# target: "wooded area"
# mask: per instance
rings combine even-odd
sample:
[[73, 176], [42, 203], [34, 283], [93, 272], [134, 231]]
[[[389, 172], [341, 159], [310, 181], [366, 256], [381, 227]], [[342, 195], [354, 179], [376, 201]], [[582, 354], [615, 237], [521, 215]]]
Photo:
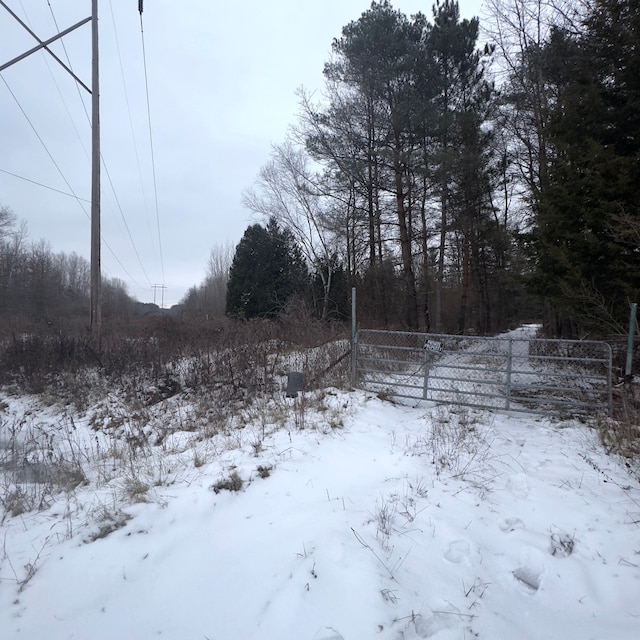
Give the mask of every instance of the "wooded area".
[[[264, 217], [265, 225], [250, 225], [237, 247], [213, 247], [205, 281], [188, 292], [176, 311], [192, 316], [275, 317], [293, 304], [305, 305], [320, 320], [348, 318], [351, 287], [358, 288], [358, 316], [363, 327], [419, 329], [436, 332], [492, 334], [525, 320], [543, 320], [548, 336], [582, 337], [625, 333], [629, 302], [637, 301], [640, 285], [640, 4], [634, 0], [488, 0], [483, 21], [462, 19], [455, 0], [436, 1], [431, 14], [407, 16], [382, 0], [344, 27], [324, 68], [325, 87], [321, 96], [299, 89], [299, 112], [288, 139], [274, 145], [271, 159], [242, 198], [246, 207]], [[88, 304], [88, 266], [81, 257], [53, 254], [45, 242], [29, 244], [9, 208], [0, 210], [0, 314], [14, 322], [54, 322], [61, 317], [82, 317]], [[103, 301], [106, 316], [132, 313], [132, 304], [123, 282], [107, 281]]]
[[325, 92], [320, 98], [300, 92], [300, 115], [289, 140], [273, 148], [273, 157], [244, 198], [248, 207], [290, 228], [316, 278], [321, 280], [324, 294], [315, 309], [324, 318], [328, 313], [334, 269], [343, 268], [350, 286], [358, 286], [362, 310], [359, 316], [369, 326], [392, 326], [435, 331], [493, 333], [524, 319], [544, 319], [548, 335], [575, 336], [617, 333], [625, 331], [629, 302], [637, 298], [640, 282], [638, 235], [640, 7], [629, 0], [545, 3], [533, 0], [490, 0], [485, 30], [489, 43], [481, 46], [479, 19], [461, 19], [456, 1], [436, 2], [431, 20], [421, 14], [408, 17], [385, 1], [375, 2], [334, 41], [332, 58], [325, 66]]
[[[45, 240], [29, 241], [25, 223], [17, 226], [16, 217], [8, 207], [0, 207], [0, 322], [3, 333], [30, 331], [39, 325], [57, 330], [82, 327], [88, 324], [90, 266], [86, 259], [76, 254], [55, 253]], [[102, 285], [102, 304], [105, 317], [127, 317], [135, 311], [136, 303], [128, 294], [126, 284], [116, 278], [104, 278]]]

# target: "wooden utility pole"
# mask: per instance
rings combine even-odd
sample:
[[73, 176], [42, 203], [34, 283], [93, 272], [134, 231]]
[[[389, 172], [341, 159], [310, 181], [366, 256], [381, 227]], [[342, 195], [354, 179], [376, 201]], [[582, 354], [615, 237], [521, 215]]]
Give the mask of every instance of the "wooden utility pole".
[[100, 347], [102, 318], [101, 309], [101, 235], [100, 210], [100, 127], [99, 94], [99, 57], [98, 34], [98, 0], [92, 0], [92, 159], [91, 214], [91, 265], [90, 322], [92, 335]]
[[92, 113], [92, 176], [91, 199], [91, 283], [90, 322], [92, 334], [96, 341], [99, 348], [101, 339], [101, 275], [100, 252], [100, 126], [99, 113], [99, 61], [98, 38], [98, 0], [92, 0], [92, 15], [45, 41], [41, 40], [8, 6], [4, 0], [0, 0], [0, 6], [4, 8], [39, 44], [28, 51], [0, 66], [0, 72], [34, 53], [43, 49], [53, 57], [84, 89], [89, 90], [65, 63], [48, 48], [50, 44], [60, 39], [91, 20], [92, 26]]

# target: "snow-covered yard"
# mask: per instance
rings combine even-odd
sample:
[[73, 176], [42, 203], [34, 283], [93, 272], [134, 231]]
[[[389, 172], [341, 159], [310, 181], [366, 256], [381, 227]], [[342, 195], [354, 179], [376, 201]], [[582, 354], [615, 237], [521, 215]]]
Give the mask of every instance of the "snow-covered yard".
[[[635, 640], [640, 632], [640, 484], [620, 460], [604, 453], [592, 426], [525, 416], [383, 401], [370, 393], [326, 390], [303, 400], [276, 400], [244, 414], [223, 431], [207, 434], [176, 430], [123, 461], [86, 419], [61, 420], [55, 407], [43, 408], [33, 399], [4, 396], [1, 410], [3, 443], [18, 414], [29, 418], [86, 454], [81, 462], [85, 481], [49, 496], [42, 510], [4, 516], [0, 528], [0, 636], [4, 639], [137, 639], [252, 640], [489, 639]], [[173, 420], [187, 408], [165, 405], [158, 416]]]

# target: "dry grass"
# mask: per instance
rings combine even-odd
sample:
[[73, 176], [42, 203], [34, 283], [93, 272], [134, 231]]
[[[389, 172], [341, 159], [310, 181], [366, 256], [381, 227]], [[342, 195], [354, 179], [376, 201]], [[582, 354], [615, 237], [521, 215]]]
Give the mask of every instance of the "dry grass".
[[634, 476], [640, 480], [640, 385], [632, 383], [625, 383], [624, 385], [616, 388], [613, 395], [613, 416], [609, 418], [598, 418], [597, 425], [600, 440], [607, 452], [625, 457], [625, 466]]
[[[157, 499], [156, 487], [167, 486], [213, 462], [227, 449], [251, 445], [257, 458], [262, 457], [264, 439], [278, 429], [341, 428], [342, 421], [332, 404], [323, 402], [323, 387], [348, 385], [348, 342], [339, 338], [336, 328], [305, 319], [294, 332], [289, 317], [286, 322], [192, 323], [164, 319], [155, 324], [125, 328], [125, 333], [105, 335], [102, 354], [93, 353], [85, 336], [31, 336], [4, 344], [0, 351], [0, 384], [5, 392], [22, 398], [32, 392], [33, 411], [21, 402], [0, 401], [0, 517], [14, 517], [27, 512], [47, 509], [65, 494], [68, 502], [84, 487], [92, 491], [115, 490], [117, 501], [111, 512], [131, 503]], [[309, 390], [292, 403], [283, 397], [287, 371], [302, 371]], [[244, 483], [238, 472], [233, 472], [214, 485], [213, 490], [241, 491]], [[259, 464], [256, 474], [267, 478], [273, 467]], [[319, 414], [321, 425], [307, 418]], [[105, 536], [112, 527], [104, 527]]]
[[229, 476], [220, 480], [210, 487], [217, 494], [224, 490], [233, 492], [237, 492], [241, 491], [244, 485], [244, 482], [237, 471], [233, 470], [229, 475]]

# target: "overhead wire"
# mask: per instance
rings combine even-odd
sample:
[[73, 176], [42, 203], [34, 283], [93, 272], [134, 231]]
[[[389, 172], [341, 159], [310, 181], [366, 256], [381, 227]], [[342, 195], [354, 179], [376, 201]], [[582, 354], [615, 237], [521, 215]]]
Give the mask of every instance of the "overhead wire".
[[[70, 193], [66, 193], [62, 191], [23, 177], [4, 170], [0, 170], [4, 173], [11, 175], [51, 190], [59, 192], [75, 199], [78, 203], [86, 217], [90, 220], [90, 216], [83, 203], [91, 201], [80, 197], [76, 193], [37, 129], [25, 110], [3, 74], [0, 72], [0, 78], [9, 92], [24, 117], [42, 146], [67, 187]], [[139, 287], [141, 286], [129, 273], [113, 250], [103, 237], [103, 242], [116, 261], [134, 284]], [[27, 14], [21, 0], [20, 4], [24, 14], [28, 18]], [[56, 23], [56, 27], [59, 34], [59, 29]], [[70, 62], [67, 54], [67, 61]]]
[[74, 194], [63, 191], [34, 180], [11, 172], [0, 168], [0, 172], [41, 187], [54, 192], [70, 197], [76, 198], [77, 200], [89, 203], [92, 201], [78, 196], [74, 196]]
[[148, 123], [152, 170], [156, 217], [162, 278], [162, 284], [165, 285], [165, 277], [161, 230], [160, 229], [160, 220], [158, 198], [155, 159], [151, 119], [148, 76], [143, 19], [143, 0], [139, 0], [138, 7], [140, 19], [140, 25], [142, 48], [144, 73]]
[[[88, 123], [91, 125], [91, 120], [79, 86], [77, 82], [74, 83]], [[67, 49], [64, 42], [64, 38], [60, 39], [60, 43], [63, 49], [69, 69], [73, 71], [73, 69]], [[50, 12], [57, 32], [60, 33], [60, 29], [57, 22], [50, 0], [46, 0]], [[74, 128], [79, 138], [80, 138], [79, 132], [77, 130], [74, 122]], [[86, 152], [87, 158], [89, 157], [88, 151]], [[22, 7], [22, 0], [21, 5]]]
[[[131, 111], [130, 103], [124, 71], [117, 27], [113, 10], [113, 5], [110, 0], [109, 4], [114, 36], [119, 63], [121, 76], [125, 98], [132, 140], [142, 195], [148, 221], [148, 212], [147, 201], [142, 174], [141, 166]], [[132, 243], [145, 277], [150, 286], [151, 282], [143, 266], [135, 244], [132, 238]]]
[[[0, 77], [23, 115], [55, 167], [71, 193], [64, 194], [75, 199], [83, 211], [86, 217], [90, 220], [90, 216], [83, 202], [90, 202], [89, 200], [79, 197], [72, 188], [64, 173], [49, 150], [46, 144], [13, 91], [1, 72]], [[108, 243], [103, 239], [105, 245], [113, 256], [116, 261], [131, 280], [139, 287], [141, 286], [129, 273]], [[39, 185], [52, 190], [65, 193], [61, 191], [22, 177], [12, 173], [17, 177]], [[4, 173], [10, 174], [10, 172], [4, 170], [0, 170]]]
[[[90, 220], [89, 214], [81, 202], [91, 202], [77, 195], [30, 118], [1, 72], [0, 77], [26, 120], [69, 190], [69, 193], [49, 186], [35, 180], [1, 169], [1, 172], [44, 188], [74, 198], [78, 203], [86, 217]], [[143, 59], [145, 75], [145, 85], [147, 105], [147, 112], [151, 150], [158, 236], [163, 283], [164, 283], [164, 264], [162, 249], [156, 175], [151, 124], [146, 57], [142, 24], [142, 1], [140, 0], [139, 6], [143, 47]], [[105, 161], [101, 153], [101, 161], [105, 170], [126, 230], [143, 273], [148, 283], [151, 283], [138, 251]], [[122, 270], [137, 287], [143, 288], [129, 272], [122, 263], [107, 241], [102, 236], [102, 241]], [[53, 77], [56, 88], [78, 138], [82, 141], [74, 120], [58, 85]], [[122, 66], [122, 61], [118, 42], [118, 52], [129, 113], [130, 122], [132, 127], [130, 108]], [[91, 121], [78, 84], [74, 82], [89, 124]], [[57, 32], [61, 33], [50, 0], [46, 0]], [[72, 68], [69, 55], [63, 41], [61, 42], [70, 71]], [[141, 176], [139, 157], [135, 146], [139, 172]], [[21, 0], [20, 5], [26, 17], [27, 13]], [[54, 77], [48, 64], [47, 64], [50, 74]], [[114, 21], [114, 32], [116, 32], [115, 19]], [[86, 155], [86, 148], [82, 145]]]
[[[0, 168], [0, 172], [52, 191], [87, 203], [92, 201], [78, 196], [52, 187], [31, 179]], [[143, 288], [129, 273], [117, 256], [106, 240], [103, 237], [103, 242], [116, 261], [132, 282], [139, 288]]]
[[[120, 202], [106, 162], [102, 153], [100, 153], [100, 160], [107, 176], [110, 187], [129, 239], [143, 274], [148, 283], [151, 284], [137, 247], [127, 221], [125, 214]], [[79, 86], [75, 83], [76, 88], [88, 122], [91, 127], [91, 120]], [[53, 22], [58, 33], [60, 33], [60, 29], [52, 6], [50, 0], [46, 0]], [[63, 41], [61, 42], [69, 68], [73, 71], [72, 64], [67, 50]], [[136, 286], [140, 286], [134, 279], [129, 276]], [[102, 241], [107, 243], [101, 233]], [[77, 131], [74, 122], [74, 129]], [[122, 263], [118, 261], [122, 268]], [[129, 275], [126, 269], [125, 272]]]
[[19, 109], [27, 121], [29, 125], [41, 144], [72, 195], [78, 202], [86, 217], [90, 219], [89, 213], [87, 211], [82, 202], [73, 189], [62, 170], [49, 150], [46, 144], [28, 115], [2, 73], [0, 73], [0, 78], [16, 103]]

